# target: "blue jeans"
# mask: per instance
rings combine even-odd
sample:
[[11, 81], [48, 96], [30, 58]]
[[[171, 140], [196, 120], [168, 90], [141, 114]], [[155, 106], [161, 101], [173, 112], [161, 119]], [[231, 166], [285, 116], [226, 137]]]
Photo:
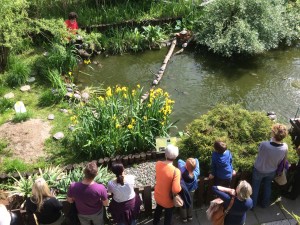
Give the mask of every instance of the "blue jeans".
[[261, 204], [262, 207], [268, 207], [270, 203], [271, 191], [271, 187], [272, 181], [275, 175], [276, 171], [268, 173], [262, 173], [258, 171], [258, 170], [254, 168], [253, 171], [252, 179], [252, 183], [253, 195], [252, 193], [253, 206], [254, 208], [257, 204], [259, 193], [261, 183], [263, 183], [264, 188], [263, 190], [263, 194]]

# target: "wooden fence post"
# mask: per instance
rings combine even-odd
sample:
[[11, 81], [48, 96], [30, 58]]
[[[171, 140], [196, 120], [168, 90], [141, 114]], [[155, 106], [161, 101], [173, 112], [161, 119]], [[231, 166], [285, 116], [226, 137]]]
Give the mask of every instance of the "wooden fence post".
[[145, 211], [146, 215], [152, 215], [152, 190], [151, 186], [145, 186], [143, 191], [142, 195], [144, 206]]

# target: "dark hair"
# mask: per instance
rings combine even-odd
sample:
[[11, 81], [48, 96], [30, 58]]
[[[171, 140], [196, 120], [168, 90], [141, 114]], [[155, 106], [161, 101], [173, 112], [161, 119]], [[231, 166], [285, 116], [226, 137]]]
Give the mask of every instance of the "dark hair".
[[78, 17], [77, 13], [73, 12], [70, 12], [68, 16], [69, 21], [70, 20], [77, 19]]
[[85, 178], [89, 179], [93, 179], [97, 176], [98, 170], [98, 166], [97, 168], [96, 162], [92, 161], [93, 162], [89, 162], [86, 166], [84, 170], [84, 172]]
[[214, 145], [214, 149], [219, 153], [223, 153], [227, 150], [227, 146], [226, 143], [225, 143], [221, 141], [215, 141]]
[[117, 163], [119, 162], [115, 163], [112, 166], [112, 172], [116, 175], [117, 179], [117, 183], [122, 184], [120, 185], [124, 185], [124, 176], [122, 175], [124, 170], [124, 167], [122, 163]]

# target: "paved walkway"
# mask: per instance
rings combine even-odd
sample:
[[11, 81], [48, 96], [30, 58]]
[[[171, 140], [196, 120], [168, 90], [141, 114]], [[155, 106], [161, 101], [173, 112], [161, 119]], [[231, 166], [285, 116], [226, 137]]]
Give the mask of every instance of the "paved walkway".
[[[280, 208], [278, 204], [276, 204], [264, 209], [257, 206], [253, 211], [249, 211], [247, 214], [246, 225], [295, 225], [298, 223], [290, 215]], [[211, 225], [209, 221], [207, 220], [206, 215], [206, 208], [198, 208], [194, 210], [193, 222], [182, 223], [179, 217], [179, 214], [177, 213], [174, 219], [174, 225]], [[289, 212], [293, 212], [300, 217], [300, 197], [293, 201], [283, 198], [281, 200], [282, 204]], [[139, 221], [139, 225], [152, 225], [152, 219], [150, 218], [142, 221]], [[161, 221], [160, 224], [163, 225], [163, 221]]]

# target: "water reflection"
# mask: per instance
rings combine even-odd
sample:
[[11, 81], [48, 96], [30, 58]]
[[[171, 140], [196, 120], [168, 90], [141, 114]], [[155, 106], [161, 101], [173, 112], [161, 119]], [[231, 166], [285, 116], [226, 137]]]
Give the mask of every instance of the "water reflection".
[[[177, 126], [180, 131], [194, 119], [206, 112], [215, 105], [221, 102], [232, 103], [239, 103], [248, 109], [253, 110], [275, 111], [279, 117], [284, 122], [288, 122], [288, 118], [294, 116], [298, 106], [300, 106], [300, 90], [296, 85], [292, 85], [292, 82], [300, 80], [300, 46], [292, 48], [288, 48], [272, 51], [256, 57], [249, 58], [229, 60], [210, 55], [203, 55], [190, 52], [185, 52], [172, 58], [171, 59], [160, 85], [160, 87], [168, 91], [175, 101], [173, 119], [178, 121]], [[99, 61], [102, 65], [82, 66], [79, 70], [90, 75], [79, 73], [78, 81], [84, 85], [95, 85], [102, 82], [106, 86], [119, 84], [123, 85], [134, 86], [138, 83], [142, 85], [148, 90], [153, 79], [153, 72], [157, 72], [168, 49], [164, 49], [159, 51], [151, 51], [136, 55], [130, 55], [116, 56], [105, 58], [101, 57], [94, 59]]]

